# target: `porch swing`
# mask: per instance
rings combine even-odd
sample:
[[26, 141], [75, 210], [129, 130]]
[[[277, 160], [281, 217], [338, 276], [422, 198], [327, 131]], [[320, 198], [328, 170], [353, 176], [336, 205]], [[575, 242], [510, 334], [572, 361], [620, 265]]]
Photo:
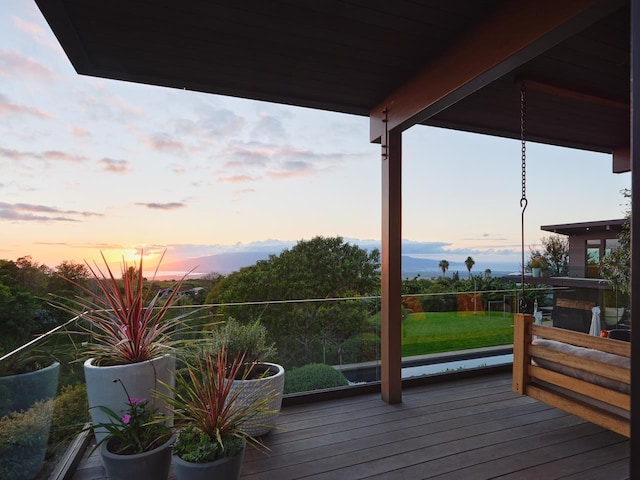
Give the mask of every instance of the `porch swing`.
[[520, 92], [520, 119], [522, 174], [521, 219], [521, 292], [518, 310], [514, 317], [513, 362], [513, 390], [517, 393], [528, 396], [630, 438], [630, 409], [631, 405], [630, 388], [630, 343], [534, 323], [534, 316], [528, 313], [525, 295], [524, 229], [525, 225], [524, 216], [528, 201], [526, 197], [526, 87], [523, 82]]

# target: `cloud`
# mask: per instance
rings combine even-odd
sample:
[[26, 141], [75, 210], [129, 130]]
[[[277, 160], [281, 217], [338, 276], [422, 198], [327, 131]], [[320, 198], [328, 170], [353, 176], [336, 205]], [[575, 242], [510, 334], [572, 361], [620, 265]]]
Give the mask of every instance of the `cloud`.
[[78, 217], [84, 218], [98, 216], [103, 216], [100, 214], [86, 211], [64, 210], [49, 206], [20, 203], [12, 204], [4, 202], [0, 202], [0, 220], [36, 222], [77, 222], [82, 221]]
[[173, 138], [169, 134], [163, 133], [155, 133], [150, 136], [146, 137], [145, 142], [149, 147], [151, 149], [155, 151], [166, 151], [176, 153], [184, 153], [185, 149], [184, 143]]
[[[29, 116], [44, 119], [54, 119], [55, 115], [37, 108], [13, 103], [4, 95], [0, 94], [0, 116]], [[2, 70], [0, 66], [0, 71]]]
[[89, 130], [83, 127], [74, 126], [70, 126], [69, 129], [70, 133], [78, 137], [87, 137], [91, 136], [91, 134]]
[[243, 183], [255, 181], [259, 178], [246, 175], [230, 175], [232, 176], [222, 177], [218, 178], [218, 182], [225, 183]]
[[56, 150], [50, 150], [42, 152], [24, 152], [0, 147], [0, 158], [3, 157], [14, 161], [29, 160], [36, 160], [47, 161], [51, 160], [56, 161], [63, 161], [76, 163], [85, 161], [86, 157]]
[[25, 33], [36, 42], [51, 48], [57, 52], [61, 51], [60, 44], [52, 38], [52, 35], [39, 25], [26, 21], [13, 15], [12, 19], [14, 26], [19, 30]]
[[172, 121], [177, 135], [191, 135], [208, 139], [222, 137], [239, 134], [246, 123], [245, 119], [229, 109], [218, 109], [208, 106], [202, 106], [196, 111], [197, 119], [195, 120], [182, 118]]
[[266, 113], [262, 113], [259, 120], [252, 130], [251, 138], [263, 138], [274, 141], [281, 141], [288, 136], [286, 131], [280, 119]]
[[104, 171], [112, 173], [125, 174], [131, 172], [130, 163], [126, 160], [115, 159], [104, 157], [97, 162], [102, 165]]
[[55, 77], [49, 68], [31, 59], [25, 57], [15, 52], [3, 49], [0, 49], [0, 76], [16, 78], [31, 77], [41, 81], [49, 82]]
[[318, 172], [313, 165], [304, 161], [286, 161], [281, 164], [279, 169], [268, 172], [267, 175], [269, 178], [279, 180], [284, 179], [310, 177]]
[[135, 205], [144, 206], [150, 209], [157, 210], [173, 210], [186, 207], [186, 204], [181, 202], [158, 203], [152, 202], [146, 203], [140, 202]]

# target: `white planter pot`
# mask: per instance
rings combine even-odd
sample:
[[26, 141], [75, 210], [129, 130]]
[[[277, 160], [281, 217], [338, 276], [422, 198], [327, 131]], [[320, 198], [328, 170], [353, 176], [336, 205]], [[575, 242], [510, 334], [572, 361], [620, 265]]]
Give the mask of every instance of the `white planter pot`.
[[[153, 392], [157, 390], [166, 395], [171, 395], [169, 389], [163, 386], [160, 382], [171, 386], [175, 386], [175, 358], [168, 354], [153, 360], [131, 364], [111, 366], [95, 366], [91, 358], [84, 363], [84, 369], [89, 407], [93, 424], [106, 423], [110, 422], [109, 416], [98, 408], [93, 408], [101, 405], [109, 408], [119, 414], [128, 408], [127, 403], [128, 399], [122, 385], [114, 380], [119, 379], [126, 388], [131, 398], [146, 398], [152, 408], [158, 408], [159, 412], [168, 416], [168, 424], [172, 426], [172, 418], [169, 410], [164, 403], [154, 398]], [[96, 436], [96, 441], [99, 442], [106, 436], [107, 432], [104, 428], [95, 428], [94, 432]]]
[[274, 397], [272, 401], [267, 407], [275, 412], [268, 414], [258, 415], [243, 423], [241, 427], [243, 431], [253, 436], [259, 436], [264, 435], [269, 432], [276, 423], [281, 408], [282, 398], [284, 387], [284, 380], [285, 370], [281, 365], [263, 362], [258, 365], [267, 367], [274, 374], [270, 376], [262, 378], [249, 380], [234, 380], [231, 392], [233, 394], [241, 388], [242, 392], [238, 397], [238, 403], [245, 405], [250, 405], [255, 399], [271, 395]]

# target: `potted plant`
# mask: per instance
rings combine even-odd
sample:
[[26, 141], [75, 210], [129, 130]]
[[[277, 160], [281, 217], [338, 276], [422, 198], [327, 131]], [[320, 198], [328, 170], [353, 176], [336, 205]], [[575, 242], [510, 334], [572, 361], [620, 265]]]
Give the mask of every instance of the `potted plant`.
[[149, 399], [143, 398], [131, 397], [121, 379], [117, 379], [113, 381], [120, 384], [127, 398], [127, 408], [120, 416], [109, 408], [101, 405], [93, 408], [101, 410], [110, 420], [99, 425], [109, 433], [97, 443], [94, 449], [99, 449], [108, 479], [113, 480], [167, 480], [170, 470], [173, 436], [171, 428], [165, 424], [165, 417], [149, 405]]
[[[184, 315], [172, 317], [168, 313], [175, 300], [186, 275], [166, 291], [166, 298], [161, 298], [161, 292], [152, 293], [153, 279], [145, 289], [142, 254], [137, 268], [123, 261], [121, 282], [116, 279], [103, 254], [101, 253], [105, 266], [105, 271], [87, 264], [95, 284], [95, 291], [70, 279], [66, 279], [84, 294], [71, 300], [71, 307], [63, 300], [53, 304], [78, 317], [81, 333], [88, 336], [86, 355], [90, 357], [83, 363], [89, 404], [93, 425], [107, 424], [109, 418], [103, 409], [93, 408], [101, 405], [113, 411], [120, 411], [128, 405], [128, 399], [121, 389], [114, 387], [113, 380], [118, 378], [127, 384], [133, 397], [153, 399], [153, 391], [161, 387], [166, 394], [170, 391], [161, 385], [173, 385], [175, 376], [175, 358], [172, 354], [175, 342], [173, 335], [181, 326]], [[107, 430], [97, 425], [94, 430], [98, 443], [106, 436]], [[171, 421], [166, 405], [158, 404], [159, 410]]]
[[156, 394], [171, 405], [177, 424], [180, 428], [173, 449], [173, 464], [177, 480], [194, 480], [219, 478], [230, 479], [238, 479], [246, 443], [259, 448], [267, 448], [260, 441], [240, 427], [246, 419], [269, 413], [270, 396], [256, 399], [250, 403], [242, 403], [238, 401], [241, 391], [233, 391], [232, 382], [227, 379], [238, 375], [243, 368], [243, 357], [235, 357], [229, 363], [227, 354], [224, 348], [216, 356], [205, 350], [201, 358], [187, 363], [186, 373], [178, 373], [175, 386], [170, 388], [172, 395], [168, 396], [161, 393]]
[[247, 404], [251, 404], [258, 398], [270, 397], [271, 401], [269, 406], [270, 412], [260, 417], [247, 418], [242, 425], [242, 429], [254, 436], [261, 436], [267, 434], [275, 424], [281, 407], [283, 393], [284, 389], [285, 369], [279, 364], [264, 361], [275, 356], [276, 350], [274, 343], [268, 344], [266, 337], [266, 329], [257, 319], [245, 324], [241, 323], [230, 316], [226, 322], [214, 326], [211, 339], [211, 347], [214, 354], [225, 350], [231, 358], [244, 357], [245, 361], [242, 368], [234, 377], [233, 389], [241, 392], [238, 401]]
[[533, 277], [540, 277], [541, 271], [545, 268], [546, 264], [544, 257], [537, 255], [532, 255], [530, 262], [530, 266], [532, 273]]
[[32, 350], [26, 353], [22, 350], [6, 354], [0, 360], [0, 478], [9, 480], [36, 477], [44, 464], [52, 422], [54, 402], [57, 393], [60, 363], [48, 356]]

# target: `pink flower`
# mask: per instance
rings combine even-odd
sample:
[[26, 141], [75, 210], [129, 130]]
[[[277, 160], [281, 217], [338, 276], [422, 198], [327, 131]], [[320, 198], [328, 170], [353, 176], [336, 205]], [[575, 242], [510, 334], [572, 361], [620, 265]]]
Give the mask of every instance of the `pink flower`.
[[130, 399], [130, 403], [133, 404], [138, 403], [139, 399], [138, 401], [137, 397], [131, 397]]
[[131, 416], [130, 414], [126, 414], [122, 417], [122, 421], [124, 424], [128, 424], [131, 418]]

